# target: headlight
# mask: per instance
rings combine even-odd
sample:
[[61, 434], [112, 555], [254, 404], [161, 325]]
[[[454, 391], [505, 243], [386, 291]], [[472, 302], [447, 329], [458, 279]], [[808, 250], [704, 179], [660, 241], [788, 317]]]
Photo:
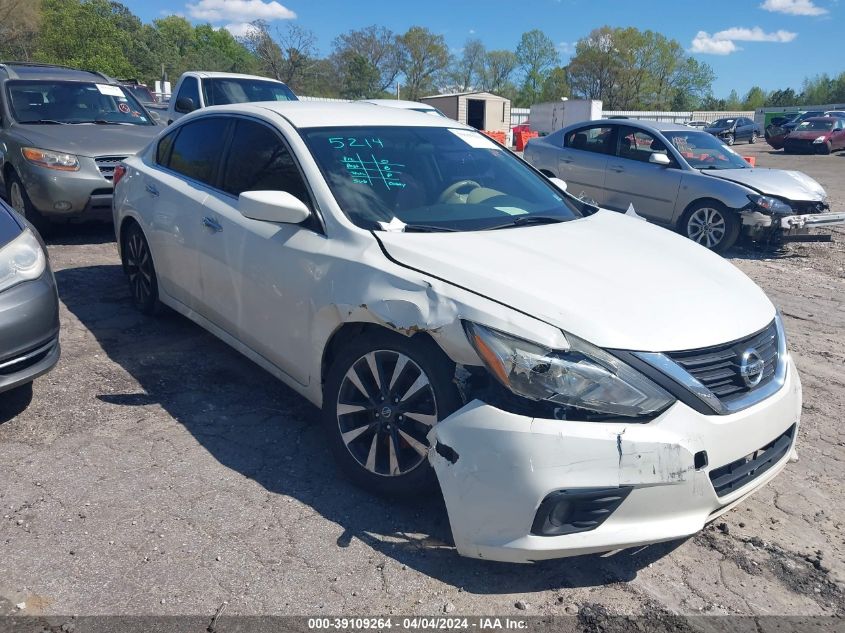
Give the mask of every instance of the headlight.
[[748, 198], [758, 207], [767, 212], [785, 214], [793, 213], [793, 209], [787, 204], [779, 199], [768, 196], [756, 195], [749, 195]]
[[519, 396], [537, 401], [547, 401], [607, 414], [635, 417], [657, 414], [675, 401], [673, 397], [640, 373], [608, 353], [568, 334], [569, 350], [555, 350], [470, 322], [464, 322], [469, 340], [491, 373], [506, 387]]
[[22, 151], [23, 156], [30, 162], [39, 166], [51, 169], [63, 171], [78, 171], [80, 167], [78, 159], [75, 155], [64, 153], [38, 149], [34, 148], [24, 147]]
[[826, 137], [824, 136], [818, 136], [813, 142], [814, 144], [818, 144], [823, 143], [826, 141]]
[[30, 230], [26, 229], [23, 233], [0, 249], [0, 292], [24, 281], [38, 279], [46, 268], [46, 256], [38, 240]]

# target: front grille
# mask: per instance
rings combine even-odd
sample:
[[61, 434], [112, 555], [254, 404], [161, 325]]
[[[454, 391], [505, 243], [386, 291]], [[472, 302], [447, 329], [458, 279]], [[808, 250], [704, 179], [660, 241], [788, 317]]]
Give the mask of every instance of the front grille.
[[[724, 403], [728, 403], [770, 382], [774, 377], [778, 362], [778, 336], [776, 324], [773, 322], [762, 331], [744, 339], [727, 344], [695, 350], [668, 353], [672, 359], [707, 388]], [[756, 373], [745, 377], [742, 372], [744, 355], [752, 350], [763, 363], [761, 379], [754, 385]], [[754, 361], [755, 357], [750, 355], [749, 360]]]
[[0, 376], [7, 376], [15, 374], [35, 365], [45, 358], [53, 349], [56, 343], [56, 338], [49, 342], [22, 352], [14, 357], [0, 362]]
[[113, 174], [116, 167], [119, 163], [126, 159], [126, 156], [104, 156], [95, 158], [95, 160], [100, 172], [106, 180], [111, 181], [113, 180]]
[[785, 457], [792, 443], [797, 425], [793, 425], [783, 434], [768, 444], [749, 455], [709, 472], [709, 476], [717, 496], [721, 497], [736, 491], [760, 476]]
[[822, 201], [790, 201], [789, 203], [792, 208], [797, 214], [801, 214], [824, 213], [830, 210], [829, 204]]

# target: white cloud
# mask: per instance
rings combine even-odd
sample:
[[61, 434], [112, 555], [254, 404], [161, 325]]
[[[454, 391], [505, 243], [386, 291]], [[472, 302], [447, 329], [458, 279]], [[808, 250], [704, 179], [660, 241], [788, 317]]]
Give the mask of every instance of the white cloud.
[[246, 36], [249, 32], [255, 28], [251, 23], [247, 22], [237, 22], [228, 24], [224, 28], [230, 32], [233, 36], [237, 38]]
[[759, 6], [763, 9], [769, 11], [794, 15], [815, 16], [827, 14], [828, 10], [822, 7], [816, 6], [812, 0], [766, 0]]
[[711, 34], [704, 31], [699, 31], [692, 41], [691, 52], [703, 54], [728, 55], [742, 49], [735, 42], [766, 42], [787, 43], [792, 41], [797, 37], [797, 33], [783, 30], [767, 33], [759, 27], [750, 28], [738, 27], [734, 27]]
[[276, 20], [292, 19], [296, 18], [296, 14], [275, 0], [265, 2], [264, 0], [198, 0], [198, 2], [185, 5], [189, 16], [198, 20], [206, 20], [211, 22], [229, 20], [244, 23], [259, 19], [271, 21]]
[[563, 41], [557, 44], [557, 49], [562, 53], [566, 55], [571, 55], [575, 53], [576, 49], [576, 43]]

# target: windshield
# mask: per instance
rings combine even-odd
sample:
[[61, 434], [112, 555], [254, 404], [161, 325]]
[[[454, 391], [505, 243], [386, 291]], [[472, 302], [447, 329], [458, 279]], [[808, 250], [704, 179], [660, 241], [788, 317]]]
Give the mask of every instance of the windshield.
[[690, 166], [696, 169], [740, 169], [749, 168], [749, 164], [725, 144], [713, 136], [704, 132], [690, 131], [669, 131], [663, 133], [682, 155]]
[[213, 78], [201, 80], [204, 100], [207, 106], [241, 103], [269, 101], [294, 101], [298, 100], [292, 91], [284, 84], [279, 82], [238, 78]]
[[531, 223], [564, 221], [580, 217], [577, 204], [513, 155], [476, 131], [435, 127], [396, 127], [319, 128], [302, 130], [302, 134], [342, 210], [353, 223], [363, 228], [407, 230], [450, 230], [467, 231], [505, 227]]
[[808, 120], [801, 123], [796, 129], [797, 132], [820, 130], [828, 130], [832, 129], [834, 122], [829, 120]]
[[430, 115], [436, 116], [440, 116], [444, 117], [447, 116], [439, 110], [435, 108], [411, 108], [412, 110]]
[[7, 95], [13, 117], [20, 124], [107, 124], [154, 125], [143, 108], [132, 94], [119, 85], [71, 81], [37, 81], [15, 80], [7, 82]]
[[144, 86], [122, 86], [127, 90], [134, 95], [137, 99], [143, 103], [156, 103], [157, 101], [156, 97], [152, 94], [148, 88]]
[[819, 117], [824, 115], [824, 112], [820, 111], [810, 111], [802, 114], [797, 117], [797, 121], [803, 121], [810, 118]]
[[719, 119], [712, 123], [711, 127], [718, 128], [722, 128], [729, 127], [733, 125], [736, 119]]

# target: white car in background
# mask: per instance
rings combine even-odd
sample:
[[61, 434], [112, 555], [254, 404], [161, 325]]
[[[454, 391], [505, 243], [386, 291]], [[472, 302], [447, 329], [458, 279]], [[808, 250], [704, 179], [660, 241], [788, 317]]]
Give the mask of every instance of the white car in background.
[[801, 386], [777, 311], [762, 290], [732, 264], [690, 240], [632, 217], [592, 207], [565, 193], [563, 182], [548, 179], [480, 133], [446, 118], [360, 104], [312, 103], [259, 103], [215, 108], [183, 117], [140, 154], [128, 158], [115, 174], [114, 225], [134, 304], [147, 314], [163, 303], [198, 323], [320, 407], [326, 438], [342, 470], [358, 484], [381, 493], [417, 495], [439, 480], [458, 552], [471, 557], [522, 562], [629, 547], [691, 535], [770, 480], [787, 464], [795, 443], [801, 410]]
[[694, 120], [688, 121], [685, 125], [689, 127], [697, 129], [702, 130], [710, 126], [712, 123], [705, 121]]
[[412, 101], [393, 99], [372, 99], [368, 100], [363, 100], [360, 102], [375, 105], [393, 108], [409, 110], [431, 115], [446, 117], [444, 113], [438, 109], [430, 105], [424, 103]]

